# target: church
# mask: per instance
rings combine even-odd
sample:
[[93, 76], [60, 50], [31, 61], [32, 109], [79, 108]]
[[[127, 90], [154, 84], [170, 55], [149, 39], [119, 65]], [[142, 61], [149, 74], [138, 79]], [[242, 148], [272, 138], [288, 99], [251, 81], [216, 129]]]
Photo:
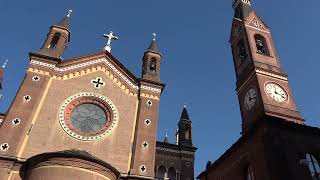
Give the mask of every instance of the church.
[[[0, 180], [68, 180], [72, 179], [81, 180], [153, 179], [194, 180], [194, 163], [195, 153], [197, 149], [192, 142], [192, 123], [185, 106], [183, 109], [176, 133], [176, 141], [173, 145], [166, 139], [160, 142], [156, 139], [160, 101], [165, 85], [160, 79], [160, 71], [162, 55], [158, 50], [155, 35], [149, 47], [144, 53], [142, 60], [141, 78], [134, 75], [111, 54], [111, 41], [118, 38], [112, 33], [103, 35], [109, 40], [103, 51], [63, 60], [62, 55], [70, 40], [71, 35], [70, 28], [70, 13], [59, 22], [52, 25], [40, 50], [29, 54], [30, 62], [23, 81], [9, 109], [4, 113], [0, 113]], [[0, 91], [4, 85], [2, 81], [5, 76], [5, 64], [0, 70]]]
[[203, 180], [320, 180], [320, 168], [319, 164], [320, 156], [320, 129], [306, 125], [297, 108], [288, 80], [288, 76], [284, 71], [282, 67], [273, 42], [270, 29], [265, 23], [257, 14], [253, 8], [250, 0], [235, 0], [233, 5], [234, 11], [230, 41], [232, 51], [236, 77], [236, 90], [239, 102], [242, 121], [242, 130], [241, 137], [220, 157], [214, 161], [208, 161], [206, 168], [197, 178]]

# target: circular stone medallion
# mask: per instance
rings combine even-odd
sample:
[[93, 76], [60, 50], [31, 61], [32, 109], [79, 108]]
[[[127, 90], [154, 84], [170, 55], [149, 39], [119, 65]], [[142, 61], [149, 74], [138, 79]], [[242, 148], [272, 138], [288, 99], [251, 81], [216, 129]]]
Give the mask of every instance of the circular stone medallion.
[[117, 109], [111, 100], [104, 96], [95, 93], [83, 92], [74, 95], [65, 100], [61, 106], [59, 110], [59, 121], [61, 126], [65, 132], [74, 138], [84, 141], [94, 141], [99, 140], [109, 134], [112, 130], [117, 124], [119, 118]]

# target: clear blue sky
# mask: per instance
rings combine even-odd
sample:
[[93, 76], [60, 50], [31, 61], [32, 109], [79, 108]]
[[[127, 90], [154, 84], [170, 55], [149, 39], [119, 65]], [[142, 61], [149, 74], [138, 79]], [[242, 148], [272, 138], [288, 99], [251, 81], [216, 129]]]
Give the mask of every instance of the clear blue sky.
[[[79, 1], [71, 0], [40, 1], [32, 0], [1, 0], [0, 5], [0, 62], [6, 58], [10, 59], [5, 76], [4, 99], [0, 105], [0, 111], [5, 111], [10, 104], [24, 76], [28, 63], [28, 52], [38, 50], [44, 41], [50, 25], [60, 20], [66, 13], [68, 9], [73, 9], [71, 24], [72, 38], [64, 56], [64, 59], [102, 50], [105, 42], [101, 34], [113, 30], [121, 39], [113, 43], [113, 54], [139, 78], [141, 70], [141, 59], [150, 41], [152, 32], [158, 33], [158, 43], [163, 55], [161, 74], [162, 81], [167, 84], [166, 88], [162, 96], [159, 122], [158, 139], [163, 140], [165, 129], [169, 130], [170, 140], [174, 142], [174, 132], [182, 110], [183, 104], [187, 103], [190, 116], [193, 122], [194, 143], [199, 149], [196, 155], [196, 174], [203, 170], [207, 161], [217, 159], [240, 135], [241, 121], [238, 102], [235, 90], [235, 76], [230, 47], [228, 43], [233, 12], [231, 5], [231, 0], [203, 0], [199, 1], [189, 0], [140, 0], [136, 1], [130, 0]], [[252, 0], [253, 5], [258, 13], [267, 24], [272, 28], [273, 36], [282, 65], [289, 75], [292, 88], [299, 108], [308, 125], [320, 127], [320, 91], [319, 74], [320, 62], [319, 55], [320, 49], [319, 22], [320, 0], [303, 1], [299, 0], [282, 1], [276, 0]]]

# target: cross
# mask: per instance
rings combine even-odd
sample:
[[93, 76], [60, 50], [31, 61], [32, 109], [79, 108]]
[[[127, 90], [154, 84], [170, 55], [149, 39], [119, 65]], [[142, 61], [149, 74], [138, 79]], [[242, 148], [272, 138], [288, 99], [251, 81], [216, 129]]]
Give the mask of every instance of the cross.
[[13, 123], [16, 125], [18, 125], [20, 122], [21, 121], [17, 118], [13, 120]]
[[148, 146], [147, 142], [144, 142], [143, 146], [146, 148]]
[[153, 41], [157, 40], [156, 39], [156, 35], [157, 37], [156, 33], [151, 34], [153, 35]]
[[148, 107], [149, 106], [153, 105], [152, 104], [152, 103], [149, 99], [147, 102]]
[[120, 39], [116, 36], [114, 36], [112, 31], [111, 30], [109, 34], [103, 34], [103, 37], [107, 38], [107, 44], [104, 49], [105, 50], [109, 52], [111, 52], [111, 42], [112, 40], [116, 40]]
[[73, 11], [72, 10], [68, 10], [67, 18], [68, 17], [69, 19]]
[[26, 101], [30, 101], [31, 100], [31, 96], [27, 95], [25, 96], [24, 97], [25, 102]]
[[102, 85], [103, 87], [105, 84], [102, 80], [102, 79], [98, 77], [98, 78], [95, 79], [97, 80], [92, 80], [91, 83], [93, 83], [95, 88], [100, 89]]
[[146, 125], [149, 125], [150, 124], [150, 120], [148, 119], [145, 120]]
[[3, 69], [5, 69], [8, 62], [8, 60], [7, 58], [2, 66]]
[[146, 170], [145, 166], [142, 166], [141, 169], [142, 173], [143, 172]]
[[3, 150], [6, 150], [8, 147], [9, 149], [8, 144], [4, 143], [6, 144], [2, 144], [1, 147]]
[[40, 77], [38, 76], [33, 76], [33, 81], [37, 81], [36, 82], [40, 80]]

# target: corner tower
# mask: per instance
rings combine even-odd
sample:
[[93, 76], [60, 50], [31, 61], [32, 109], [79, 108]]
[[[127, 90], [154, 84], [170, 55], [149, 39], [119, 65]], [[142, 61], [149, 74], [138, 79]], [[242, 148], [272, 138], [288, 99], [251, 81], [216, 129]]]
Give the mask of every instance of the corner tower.
[[161, 55], [157, 48], [157, 46], [154, 33], [154, 37], [148, 49], [144, 54], [143, 58], [142, 75], [139, 81], [140, 85], [139, 94], [139, 108], [137, 116], [136, 129], [133, 148], [132, 157], [129, 176], [133, 178], [144, 176], [149, 178], [154, 179], [155, 156], [156, 150], [156, 138], [158, 122], [158, 118], [160, 102], [160, 97], [165, 85], [160, 81], [160, 67]]
[[154, 36], [148, 49], [145, 53], [143, 59], [142, 75], [142, 79], [158, 82], [160, 82], [160, 65], [162, 56], [158, 49], [156, 41], [156, 35], [154, 32], [153, 36]]
[[182, 146], [193, 147], [192, 138], [192, 122], [189, 117], [186, 107], [187, 106], [184, 106], [179, 123], [178, 124], [178, 129], [177, 134], [178, 138], [178, 142], [177, 144]]
[[256, 121], [269, 117], [276, 117], [296, 123], [303, 124], [303, 120], [297, 109], [290, 86], [289, 87], [288, 77], [281, 66], [279, 57], [277, 55], [269, 28], [256, 13], [252, 8], [250, 0], [235, 0], [233, 6], [235, 12], [234, 15], [230, 40], [232, 51], [237, 81], [236, 86], [242, 117], [242, 128], [243, 132], [249, 130]]
[[55, 58], [60, 59], [67, 45], [70, 40], [70, 36], [71, 34], [69, 30], [69, 19], [72, 12], [70, 9], [68, 15], [63, 18], [60, 22], [51, 26], [49, 32], [45, 41], [43, 45], [39, 51], [38, 50], [38, 54], [46, 56]]

